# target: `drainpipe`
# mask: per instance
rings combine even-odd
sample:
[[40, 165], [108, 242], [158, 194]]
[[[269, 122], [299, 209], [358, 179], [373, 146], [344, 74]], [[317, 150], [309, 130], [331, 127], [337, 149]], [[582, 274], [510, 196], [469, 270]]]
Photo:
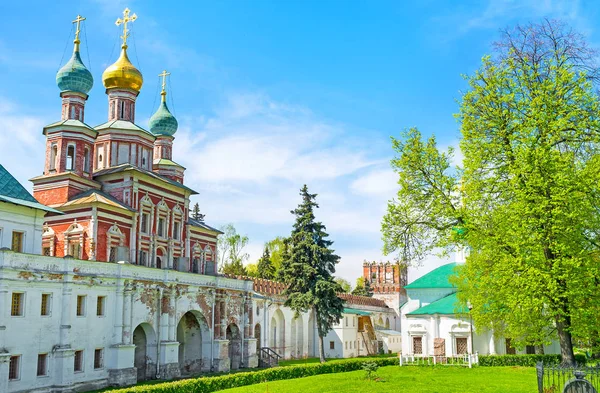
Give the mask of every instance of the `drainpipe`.
[[212, 307], [212, 322], [211, 331], [211, 362], [210, 367], [211, 373], [214, 369], [214, 342], [215, 320], [215, 314], [216, 292], [216, 288], [214, 294], [213, 292]]
[[247, 304], [245, 296], [242, 297], [243, 300], [242, 313], [242, 321], [243, 325], [241, 331], [241, 353], [240, 368], [242, 368], [244, 364], [244, 347], [245, 329], [247, 328], [246, 317], [246, 308]]
[[161, 344], [161, 322], [162, 306], [163, 288], [158, 288], [159, 295], [157, 312], [158, 316], [157, 329], [157, 355], [156, 374], [156, 378], [159, 379], [160, 377], [160, 366]]

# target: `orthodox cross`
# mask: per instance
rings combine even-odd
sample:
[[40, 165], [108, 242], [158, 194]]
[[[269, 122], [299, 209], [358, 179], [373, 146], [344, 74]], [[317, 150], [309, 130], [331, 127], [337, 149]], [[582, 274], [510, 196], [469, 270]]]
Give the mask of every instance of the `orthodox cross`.
[[80, 22], [81, 22], [87, 19], [86, 18], [79, 15], [78, 15], [74, 21], [72, 21], [72, 23], [76, 23], [75, 42], [78, 43], [79, 43], [80, 26]]
[[123, 40], [123, 46], [126, 46], [127, 37], [129, 36], [129, 31], [127, 28], [127, 24], [133, 22], [137, 19], [137, 15], [134, 13], [131, 17], [130, 15], [130, 11], [127, 7], [123, 12], [123, 18], [118, 18], [115, 24], [119, 27], [122, 23], [123, 25], [123, 34], [121, 37]]
[[166, 70], [162, 70], [164, 71], [160, 74], [159, 73], [159, 77], [162, 77], [162, 90], [161, 92], [162, 100], [165, 101], [166, 92], [165, 87], [166, 89], [166, 77], [170, 75]]

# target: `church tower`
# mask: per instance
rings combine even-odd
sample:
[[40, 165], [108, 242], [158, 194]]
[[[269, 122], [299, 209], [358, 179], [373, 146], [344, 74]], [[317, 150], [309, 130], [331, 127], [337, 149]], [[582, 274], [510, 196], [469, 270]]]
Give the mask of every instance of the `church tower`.
[[86, 19], [78, 15], [74, 22], [76, 26], [73, 54], [69, 60], [58, 72], [56, 76], [56, 82], [60, 90], [60, 95], [62, 102], [61, 120], [45, 127], [43, 133], [46, 137], [46, 157], [43, 175], [32, 179], [34, 186], [34, 196], [42, 203], [49, 205], [56, 205], [64, 203], [72, 196], [89, 189], [98, 187], [92, 179], [93, 144], [97, 134], [95, 130], [84, 123], [85, 102], [93, 85], [93, 78], [90, 72], [82, 62], [80, 54], [80, 23]]
[[95, 145], [96, 157], [94, 164], [95, 171], [99, 171], [125, 164], [129, 164], [147, 170], [152, 170], [151, 162], [154, 138], [152, 134], [135, 124], [135, 109], [136, 101], [143, 84], [143, 78], [141, 73], [129, 60], [127, 52], [128, 47], [127, 42], [130, 32], [128, 25], [138, 19], [136, 14], [131, 15], [127, 7], [123, 13], [123, 17], [116, 20], [118, 26], [123, 25], [122, 45], [119, 58], [103, 72], [102, 79], [108, 98], [108, 121], [94, 128], [99, 132]]
[[174, 137], [178, 127], [178, 123], [176, 119], [169, 110], [166, 101], [166, 76], [171, 75], [164, 70], [159, 76], [163, 77], [161, 96], [161, 104], [149, 122], [149, 126], [151, 133], [157, 137], [154, 143], [154, 148], [153, 171], [180, 183], [183, 183], [184, 171], [186, 169], [172, 160], [172, 149]]

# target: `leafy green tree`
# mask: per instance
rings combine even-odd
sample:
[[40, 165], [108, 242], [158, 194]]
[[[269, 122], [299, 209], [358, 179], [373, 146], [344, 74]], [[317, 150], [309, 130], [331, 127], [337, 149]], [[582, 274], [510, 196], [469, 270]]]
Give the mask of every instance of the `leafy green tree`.
[[323, 338], [331, 329], [334, 323], [339, 323], [343, 310], [343, 301], [336, 295], [341, 289], [339, 284], [334, 281], [335, 266], [339, 261], [339, 256], [335, 255], [331, 247], [333, 242], [327, 239], [329, 235], [325, 232], [326, 228], [322, 223], [315, 221], [314, 209], [319, 207], [316, 201], [316, 194], [310, 194], [305, 184], [300, 193], [303, 202], [291, 213], [297, 216], [290, 236], [284, 243], [282, 264], [280, 268], [280, 275], [288, 286], [284, 292], [286, 299], [285, 305], [298, 313], [312, 311], [316, 321], [319, 340], [320, 361], [325, 363]]
[[270, 259], [275, 270], [276, 273], [281, 265], [282, 257], [285, 245], [285, 238], [281, 236], [277, 236], [277, 237], [267, 242], [266, 246], [268, 250], [270, 255]]
[[254, 277], [258, 278], [258, 268], [256, 263], [249, 263], [244, 266], [246, 271], [246, 275], [250, 277]]
[[[558, 334], [564, 363], [574, 363], [572, 335], [586, 336], [596, 325], [594, 316], [600, 302], [596, 288], [600, 279], [598, 260], [600, 225], [600, 130], [598, 97], [582, 64], [586, 51], [576, 38], [547, 20], [543, 25], [534, 25], [516, 30], [516, 35], [504, 36], [497, 58], [485, 57], [481, 68], [468, 79], [469, 89], [463, 96], [458, 117], [461, 123], [461, 147], [464, 168], [457, 170], [451, 166], [453, 151], [441, 152], [433, 136], [424, 141], [418, 129], [410, 129], [399, 139], [391, 139], [398, 156], [391, 161], [399, 176], [400, 189], [396, 200], [390, 202], [382, 224], [385, 252], [398, 252], [401, 260], [417, 262], [438, 248], [447, 253], [454, 246], [468, 246], [471, 252], [466, 264], [458, 269], [459, 299], [473, 304], [472, 315], [477, 328], [492, 328], [496, 334], [511, 337], [516, 346], [544, 344]], [[574, 46], [581, 49], [582, 56], [569, 58]]]
[[373, 296], [373, 291], [371, 287], [370, 282], [364, 279], [364, 277], [359, 277], [356, 281], [356, 285], [353, 291], [352, 292], [353, 295], [371, 297]]
[[275, 268], [271, 261], [269, 249], [266, 245], [262, 256], [259, 260], [257, 264], [257, 277], [265, 279], [273, 279], [275, 276]]
[[336, 277], [334, 281], [339, 284], [341, 288], [341, 292], [346, 293], [350, 293], [352, 289], [350, 282], [340, 277]]
[[219, 236], [217, 243], [217, 257], [221, 272], [228, 274], [241, 275], [246, 275], [246, 271], [243, 264], [248, 260], [249, 256], [244, 250], [247, 245], [249, 240], [247, 236], [238, 234], [233, 224], [227, 224], [221, 228], [223, 234]]

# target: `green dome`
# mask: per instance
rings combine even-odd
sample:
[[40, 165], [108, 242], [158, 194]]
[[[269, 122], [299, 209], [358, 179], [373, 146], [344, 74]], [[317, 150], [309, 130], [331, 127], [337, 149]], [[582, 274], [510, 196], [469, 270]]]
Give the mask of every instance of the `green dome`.
[[165, 101], [162, 101], [158, 109], [155, 113], [150, 119], [149, 124], [149, 128], [152, 133], [157, 136], [173, 136], [177, 130], [178, 126], [178, 123], [176, 119], [170, 112], [167, 106]]
[[69, 91], [82, 93], [87, 95], [93, 85], [93, 78], [91, 73], [85, 66], [81, 60], [79, 52], [76, 50], [69, 61], [59, 70], [56, 76], [56, 82], [62, 93], [63, 92]]

